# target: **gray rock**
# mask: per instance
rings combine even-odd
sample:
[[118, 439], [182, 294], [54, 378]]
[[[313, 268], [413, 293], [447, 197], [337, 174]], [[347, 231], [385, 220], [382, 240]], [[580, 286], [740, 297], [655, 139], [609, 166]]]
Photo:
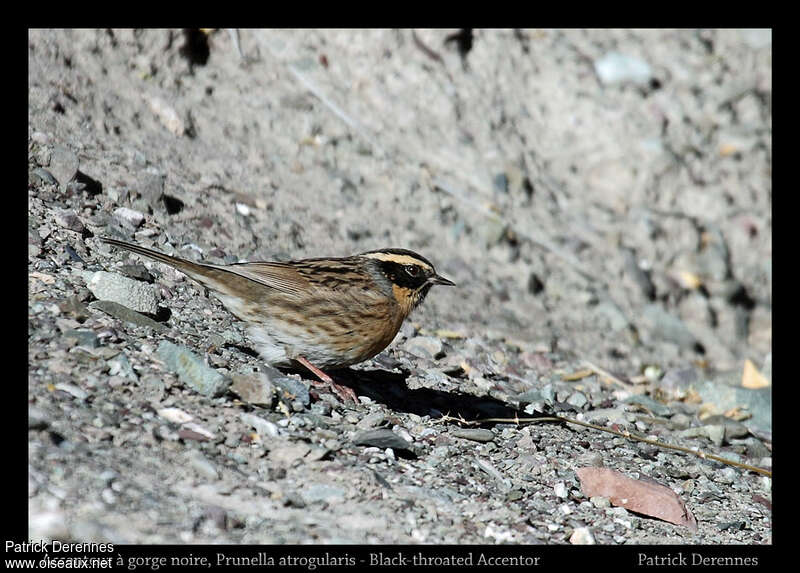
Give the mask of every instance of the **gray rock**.
[[636, 85], [645, 86], [648, 84], [652, 76], [652, 71], [647, 62], [638, 58], [628, 55], [615, 52], [609, 52], [594, 62], [595, 71], [603, 84], [608, 85], [631, 83]]
[[31, 172], [29, 176], [29, 180], [32, 178], [38, 179], [43, 182], [49, 184], [58, 185], [58, 180], [46, 169], [40, 167], [35, 169]]
[[412, 451], [412, 445], [407, 441], [388, 428], [371, 430], [360, 432], [353, 437], [352, 441], [355, 445], [374, 446], [382, 449], [389, 448], [400, 450]]
[[772, 455], [772, 452], [766, 447], [762, 441], [754, 437], [750, 437], [736, 443], [743, 443], [747, 449], [747, 455], [749, 458], [756, 459], [768, 457]]
[[696, 370], [691, 367], [681, 367], [669, 369], [657, 383], [658, 389], [670, 398], [684, 398], [689, 390], [697, 384], [699, 378]]
[[138, 281], [152, 283], [153, 281], [153, 277], [145, 266], [139, 263], [132, 264], [124, 264], [118, 267], [117, 266], [117, 271], [127, 277]]
[[290, 376], [285, 375], [279, 370], [263, 363], [260, 367], [267, 381], [276, 387], [278, 391], [278, 398], [292, 402], [295, 401], [307, 408], [310, 403], [310, 397], [308, 388], [302, 381]]
[[259, 435], [263, 437], [277, 437], [279, 433], [277, 425], [254, 414], [248, 413], [240, 413], [240, 419], [245, 423], [254, 428]]
[[385, 419], [385, 415], [381, 412], [374, 412], [369, 414], [357, 422], [356, 427], [362, 430], [366, 430], [381, 425]]
[[587, 527], [577, 527], [573, 532], [569, 539], [570, 543], [576, 545], [594, 545], [596, 542], [592, 534], [591, 530]]
[[139, 185], [137, 190], [145, 200], [146, 204], [153, 208], [161, 206], [163, 211], [163, 206], [160, 201], [164, 192], [166, 175], [160, 173], [144, 172], [140, 178]]
[[555, 390], [552, 384], [547, 384], [542, 387], [540, 391], [541, 399], [546, 403], [551, 405], [555, 399]]
[[303, 442], [295, 442], [287, 440], [273, 440], [269, 445], [269, 459], [277, 464], [289, 466], [302, 459], [310, 453], [312, 448], [307, 444]]
[[28, 415], [28, 428], [32, 430], [38, 430], [45, 429], [49, 424], [48, 416], [45, 411], [35, 406], [29, 406]]
[[85, 227], [79, 216], [73, 210], [67, 209], [62, 210], [55, 210], [53, 214], [53, 219], [55, 223], [61, 227], [81, 234], [85, 229]]
[[156, 314], [158, 310], [158, 298], [154, 286], [130, 279], [116, 273], [111, 273], [104, 271], [96, 271], [87, 281], [87, 286], [97, 299], [114, 302], [141, 313]]
[[272, 383], [266, 375], [262, 373], [258, 374], [246, 374], [236, 373], [231, 376], [232, 380], [231, 390], [235, 393], [245, 402], [263, 407], [270, 408], [274, 400], [274, 388]]
[[86, 400], [89, 395], [86, 391], [73, 384], [65, 383], [66, 382], [55, 383], [54, 387], [58, 390], [65, 392], [80, 400]]
[[176, 373], [182, 382], [197, 392], [203, 395], [213, 397], [223, 394], [227, 389], [231, 380], [225, 377], [214, 369], [207, 366], [202, 359], [187, 348], [164, 340], [160, 344], [157, 350], [158, 355], [172, 372]]
[[89, 307], [100, 310], [113, 317], [135, 325], [148, 327], [160, 332], [168, 330], [164, 325], [123, 305], [112, 301], [95, 301], [89, 304]]
[[131, 229], [136, 229], [144, 222], [145, 216], [142, 212], [125, 207], [119, 207], [114, 212], [114, 218], [116, 219], [125, 226]]
[[[746, 427], [760, 431], [772, 431], [772, 387], [750, 389], [725, 383], [725, 375], [720, 375], [717, 379], [703, 381], [695, 385], [697, 391], [703, 401], [713, 404], [722, 412], [738, 406], [746, 406], [752, 417], [744, 423]], [[737, 383], [740, 375], [738, 372], [731, 376], [731, 383]]]
[[131, 365], [129, 360], [125, 354], [121, 353], [108, 361], [109, 367], [109, 375], [112, 376], [120, 375], [131, 380], [138, 380], [138, 376]]
[[725, 432], [725, 426], [721, 424], [715, 424], [713, 425], [707, 425], [689, 428], [685, 430], [680, 431], [677, 435], [681, 437], [691, 438], [694, 437], [704, 437], [709, 439], [714, 445], [719, 446], [724, 442]]
[[51, 151], [50, 160], [49, 171], [58, 181], [62, 189], [76, 176], [79, 166], [79, 160], [77, 155], [67, 148], [60, 145], [55, 145]]
[[407, 341], [404, 346], [407, 351], [414, 355], [429, 359], [434, 359], [441, 354], [443, 349], [442, 342], [438, 338], [425, 336], [417, 336]]
[[725, 442], [728, 443], [733, 439], [743, 438], [749, 434], [748, 428], [743, 424], [722, 415], [715, 415], [709, 417], [704, 420], [705, 425], [723, 425], [725, 428]]
[[583, 408], [588, 402], [587, 396], [581, 392], [577, 392], [572, 393], [567, 400], [567, 403], [579, 409]]
[[483, 443], [490, 442], [494, 439], [495, 435], [491, 430], [478, 428], [479, 429], [463, 428], [454, 430], [450, 433], [455, 437]]
[[97, 348], [99, 345], [99, 337], [92, 331], [83, 329], [67, 330], [63, 334], [65, 338], [71, 338], [77, 340], [77, 345], [91, 348]]

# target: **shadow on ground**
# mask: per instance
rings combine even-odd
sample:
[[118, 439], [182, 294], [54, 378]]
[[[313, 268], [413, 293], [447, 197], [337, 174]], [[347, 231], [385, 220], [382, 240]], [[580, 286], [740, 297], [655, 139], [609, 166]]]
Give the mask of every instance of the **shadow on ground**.
[[409, 413], [437, 418], [444, 414], [469, 420], [488, 417], [513, 417], [520, 414], [517, 409], [504, 402], [488, 396], [479, 396], [458, 392], [450, 392], [426, 388], [410, 389], [407, 384], [408, 373], [396, 373], [383, 370], [361, 370], [345, 369], [336, 372], [335, 376], [337, 381], [353, 388], [358, 395], [362, 395], [383, 404], [393, 411]]

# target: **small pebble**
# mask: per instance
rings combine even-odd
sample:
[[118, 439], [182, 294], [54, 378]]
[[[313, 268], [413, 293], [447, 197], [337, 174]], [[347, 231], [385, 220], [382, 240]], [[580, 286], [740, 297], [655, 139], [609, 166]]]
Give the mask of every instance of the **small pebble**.
[[45, 429], [49, 424], [48, 416], [45, 411], [35, 406], [29, 406], [28, 413], [28, 428], [32, 430], [38, 430]]
[[52, 173], [46, 169], [40, 167], [33, 170], [31, 174], [45, 183], [54, 185], [58, 186], [58, 180], [54, 177]]
[[638, 85], [647, 85], [653, 75], [650, 66], [643, 60], [636, 57], [616, 52], [609, 52], [594, 62], [595, 71], [603, 84], [608, 85], [628, 83], [632, 83]]
[[579, 527], [574, 530], [569, 540], [571, 544], [578, 545], [595, 545], [595, 540], [590, 529], [587, 527]]
[[410, 353], [423, 358], [431, 359], [431, 360], [436, 358], [442, 353], [443, 347], [441, 340], [437, 338], [425, 336], [417, 336], [407, 341], [404, 345], [404, 348]]
[[567, 403], [579, 409], [583, 408], [583, 406], [587, 404], [588, 400], [585, 395], [581, 392], [573, 392], [567, 400]]
[[80, 400], [86, 400], [88, 397], [88, 393], [79, 387], [72, 384], [66, 383], [57, 383], [53, 386], [57, 389], [67, 393]]
[[360, 432], [353, 436], [352, 441], [355, 445], [374, 446], [382, 449], [391, 448], [398, 450], [412, 451], [412, 445], [401, 437], [388, 428], [380, 428], [382, 429], [370, 430]]
[[158, 356], [172, 372], [176, 373], [182, 382], [200, 394], [213, 397], [222, 395], [227, 389], [230, 383], [230, 379], [225, 377], [213, 368], [208, 367], [202, 359], [186, 347], [174, 344], [164, 339], [159, 345], [157, 352]]
[[246, 374], [236, 373], [231, 376], [232, 381], [231, 390], [240, 397], [242, 401], [267, 408], [271, 407], [274, 400], [274, 389], [268, 377], [263, 374]]
[[182, 424], [192, 420], [193, 416], [178, 408], [174, 407], [169, 407], [167, 408], [163, 408], [156, 411], [157, 414], [168, 421], [177, 424]]
[[138, 376], [131, 365], [129, 360], [125, 354], [121, 353], [108, 361], [109, 369], [109, 375], [113, 377], [119, 375], [131, 380], [138, 380]]
[[68, 230], [81, 233], [85, 230], [85, 226], [79, 217], [74, 211], [68, 209], [66, 210], [58, 210], [54, 212], [54, 220], [57, 225]]
[[276, 388], [279, 399], [288, 401], [290, 403], [296, 399], [305, 407], [310, 406], [310, 397], [308, 387], [300, 380], [294, 377], [285, 375], [280, 371], [270, 366], [262, 365], [261, 370], [266, 376], [267, 380], [273, 384]]
[[276, 437], [280, 434], [277, 425], [269, 421], [254, 414], [248, 413], [240, 413], [240, 419], [246, 424], [254, 428], [258, 434], [264, 437]]
[[76, 340], [78, 345], [90, 348], [97, 348], [99, 345], [99, 338], [92, 330], [77, 329], [75, 330], [69, 330], [64, 332], [64, 338], [71, 338]]
[[677, 434], [680, 437], [690, 438], [695, 437], [707, 437], [714, 445], [719, 446], [723, 444], [725, 433], [725, 426], [721, 424], [716, 425], [709, 425], [689, 428], [681, 431]]
[[450, 433], [455, 437], [469, 440], [483, 443], [490, 442], [494, 439], [495, 435], [491, 430], [485, 429], [474, 429], [467, 428], [463, 429], [455, 429]]
[[208, 441], [212, 441], [216, 438], [215, 434], [199, 424], [192, 422], [188, 422], [183, 424], [179, 432], [179, 437], [185, 440]]
[[124, 225], [132, 229], [138, 228], [145, 220], [145, 215], [139, 211], [125, 207], [119, 207], [114, 212], [114, 218], [121, 222]]
[[360, 429], [365, 430], [379, 426], [383, 423], [385, 419], [385, 415], [381, 412], [374, 412], [364, 417], [356, 423], [356, 427]]

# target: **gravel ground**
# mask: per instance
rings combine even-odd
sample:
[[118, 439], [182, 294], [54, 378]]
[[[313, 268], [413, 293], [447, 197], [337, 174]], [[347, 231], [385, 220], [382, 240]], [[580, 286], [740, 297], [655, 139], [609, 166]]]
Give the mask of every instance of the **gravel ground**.
[[[472, 37], [450, 30], [240, 31], [240, 53], [227, 30], [36, 30], [29, 32], [28, 191], [29, 537], [121, 543], [385, 544], [771, 544], [771, 478], [572, 425], [495, 423], [470, 428], [441, 420], [442, 413], [469, 419], [551, 412], [624, 429], [761, 467], [771, 467], [771, 389], [741, 386], [743, 367], [755, 366], [748, 380], [771, 380], [771, 32], [760, 30], [476, 30]], [[263, 369], [240, 324], [205, 290], [170, 268], [113, 250], [97, 240], [108, 234], [190, 258], [218, 263], [347, 254], [394, 245], [420, 252], [459, 287], [434, 289], [382, 355], [335, 375], [361, 397], [359, 406], [341, 404], [324, 390], [308, 389], [308, 374]], [[583, 494], [575, 469], [598, 465], [658, 481], [677, 492], [697, 519], [697, 531], [626, 510]]]

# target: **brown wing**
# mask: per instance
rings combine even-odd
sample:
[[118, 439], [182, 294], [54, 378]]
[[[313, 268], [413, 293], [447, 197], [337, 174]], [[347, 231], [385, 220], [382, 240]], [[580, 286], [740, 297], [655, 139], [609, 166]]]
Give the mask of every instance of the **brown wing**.
[[311, 290], [322, 289], [326, 291], [342, 291], [363, 286], [365, 277], [362, 260], [352, 257], [343, 258], [319, 258], [296, 261], [287, 263], [267, 262], [240, 263], [217, 268], [223, 269], [288, 294], [298, 296]]
[[292, 263], [267, 262], [250, 262], [223, 266], [209, 265], [203, 265], [240, 276], [265, 286], [279, 291], [291, 296], [299, 297], [308, 292], [310, 284], [307, 278], [301, 274]]

